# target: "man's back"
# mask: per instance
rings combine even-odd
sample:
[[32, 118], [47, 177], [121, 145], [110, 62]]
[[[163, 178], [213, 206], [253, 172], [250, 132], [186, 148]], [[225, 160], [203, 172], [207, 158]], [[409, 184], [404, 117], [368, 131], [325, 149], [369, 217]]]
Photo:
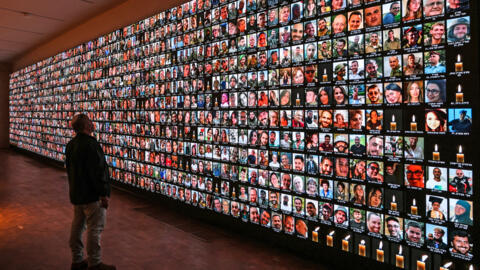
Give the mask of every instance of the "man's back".
[[108, 170], [102, 149], [96, 140], [92, 137], [83, 133], [79, 133], [66, 145], [66, 164], [70, 190], [70, 199], [72, 204], [85, 204], [98, 201], [100, 196], [109, 196], [110, 188], [108, 181]]

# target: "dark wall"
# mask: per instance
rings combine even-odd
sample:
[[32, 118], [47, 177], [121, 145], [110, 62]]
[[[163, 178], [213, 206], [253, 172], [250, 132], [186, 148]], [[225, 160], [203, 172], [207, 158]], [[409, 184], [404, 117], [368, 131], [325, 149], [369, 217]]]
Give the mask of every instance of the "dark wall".
[[11, 65], [9, 64], [0, 63], [0, 148], [7, 148], [9, 144], [8, 134], [9, 124], [9, 74], [11, 71]]

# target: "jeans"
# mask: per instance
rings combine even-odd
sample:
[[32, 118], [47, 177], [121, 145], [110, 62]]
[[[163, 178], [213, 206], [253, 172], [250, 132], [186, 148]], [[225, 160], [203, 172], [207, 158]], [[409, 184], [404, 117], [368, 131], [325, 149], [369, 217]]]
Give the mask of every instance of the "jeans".
[[84, 259], [82, 236], [86, 228], [87, 231], [87, 245], [88, 265], [93, 266], [98, 265], [101, 261], [101, 246], [100, 244], [101, 234], [104, 228], [106, 221], [106, 209], [102, 207], [100, 201], [82, 205], [74, 205], [74, 215], [71, 228], [71, 233], [69, 242], [72, 253], [72, 262], [77, 263], [82, 262]]

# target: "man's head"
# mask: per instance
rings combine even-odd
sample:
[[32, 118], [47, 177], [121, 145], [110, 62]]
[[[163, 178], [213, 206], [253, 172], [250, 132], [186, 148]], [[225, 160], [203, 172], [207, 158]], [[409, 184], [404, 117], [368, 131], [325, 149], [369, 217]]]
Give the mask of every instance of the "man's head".
[[381, 223], [381, 216], [378, 214], [373, 212], [369, 212], [367, 216], [367, 226], [369, 231], [375, 233], [380, 233]]
[[78, 114], [73, 117], [73, 118], [71, 122], [71, 125], [74, 130], [76, 134], [82, 133], [90, 135], [93, 131], [94, 131], [95, 127], [93, 123], [86, 114]]
[[470, 251], [470, 247], [469, 236], [466, 231], [454, 231], [452, 234], [451, 242], [452, 250], [453, 253], [460, 253], [466, 255]]
[[389, 231], [390, 236], [395, 237], [400, 237], [399, 232], [400, 234], [400, 224], [397, 218], [391, 216], [386, 219], [387, 226], [387, 230]]
[[422, 238], [422, 229], [419, 223], [418, 223], [414, 221], [411, 221], [407, 224], [406, 229], [406, 236], [407, 240], [416, 243], [420, 243]]

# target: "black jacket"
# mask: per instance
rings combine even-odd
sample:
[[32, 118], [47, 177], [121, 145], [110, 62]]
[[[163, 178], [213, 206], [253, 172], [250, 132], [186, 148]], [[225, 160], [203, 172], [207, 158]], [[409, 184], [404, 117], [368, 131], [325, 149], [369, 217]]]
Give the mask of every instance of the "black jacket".
[[93, 202], [98, 201], [100, 196], [110, 196], [110, 180], [108, 168], [103, 151], [100, 145], [94, 137], [79, 132], [67, 145], [65, 150], [66, 160], [66, 165], [69, 183], [70, 195], [70, 200], [73, 205], [86, 204]]

